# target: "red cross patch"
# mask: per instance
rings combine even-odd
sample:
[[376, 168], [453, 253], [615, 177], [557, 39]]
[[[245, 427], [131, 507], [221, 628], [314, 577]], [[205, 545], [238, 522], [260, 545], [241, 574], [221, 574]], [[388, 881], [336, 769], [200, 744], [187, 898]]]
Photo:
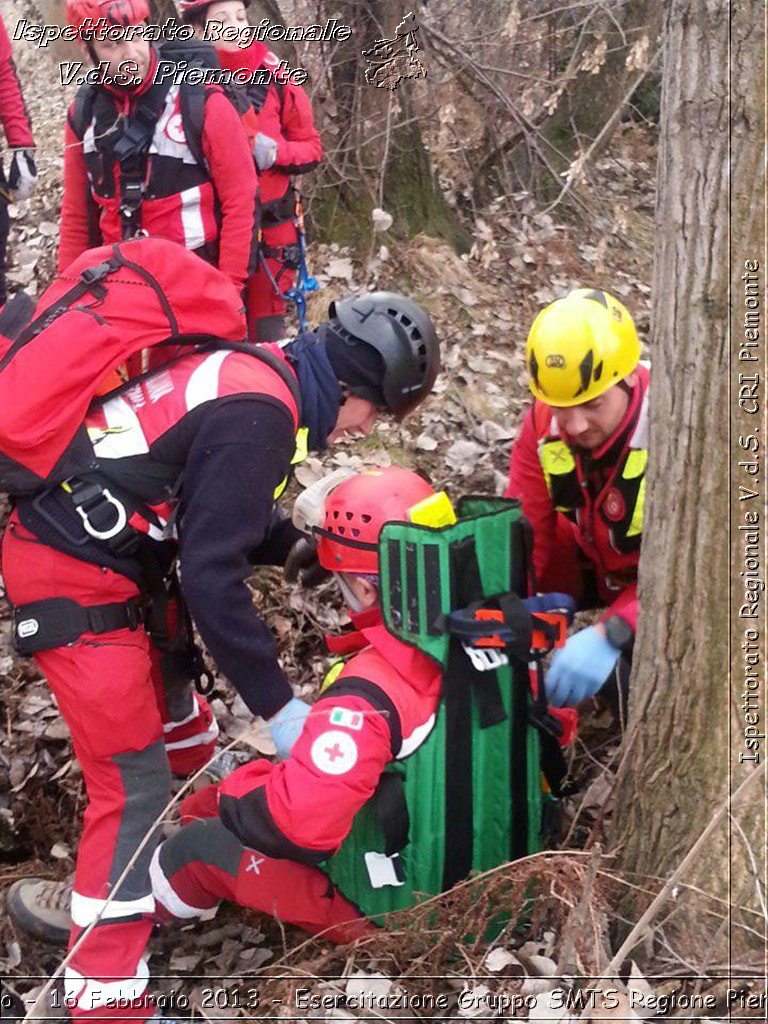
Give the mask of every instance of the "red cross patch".
[[358, 750], [354, 739], [347, 733], [337, 730], [330, 730], [317, 737], [311, 746], [311, 759], [315, 766], [323, 773], [333, 775], [343, 775], [352, 769], [358, 760]]

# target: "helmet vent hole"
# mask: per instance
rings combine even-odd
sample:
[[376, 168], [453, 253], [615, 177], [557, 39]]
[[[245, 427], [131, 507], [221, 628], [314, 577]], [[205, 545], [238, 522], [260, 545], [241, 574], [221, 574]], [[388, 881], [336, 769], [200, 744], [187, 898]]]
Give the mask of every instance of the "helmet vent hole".
[[344, 526], [340, 526], [339, 525], [338, 530], [339, 535], [344, 536], [346, 531], [346, 529]]
[[371, 515], [363, 513], [361, 516], [362, 521], [365, 525], [371, 522]]
[[419, 345], [418, 350], [419, 355], [425, 356], [426, 354], [426, 346], [422, 343], [423, 344]]
[[353, 513], [347, 510], [346, 515], [346, 519], [350, 522], [353, 518]]
[[360, 536], [360, 530], [356, 528], [352, 528], [351, 531], [352, 536], [356, 538]]
[[340, 514], [338, 510], [334, 510], [333, 515], [334, 519], [338, 519]]

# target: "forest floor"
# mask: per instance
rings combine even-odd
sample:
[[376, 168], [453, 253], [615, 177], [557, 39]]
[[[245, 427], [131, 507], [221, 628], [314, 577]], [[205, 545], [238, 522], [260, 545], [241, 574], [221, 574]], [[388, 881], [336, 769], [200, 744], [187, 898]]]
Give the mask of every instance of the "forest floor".
[[[444, 367], [433, 396], [403, 424], [381, 423], [369, 439], [341, 444], [304, 464], [295, 475], [300, 486], [337, 467], [412, 466], [455, 497], [465, 493], [502, 493], [510, 450], [529, 399], [523, 355], [527, 329], [538, 308], [574, 287], [601, 286], [619, 296], [634, 314], [642, 337], [648, 336], [653, 234], [655, 139], [648, 127], [629, 122], [620, 127], [608, 153], [593, 170], [586, 209], [576, 220], [563, 206], [542, 214], [527, 195], [496, 201], [470, 225], [475, 241], [470, 254], [460, 257], [439, 240], [421, 236], [404, 243], [382, 233], [370, 255], [328, 245], [311, 245], [311, 266], [323, 288], [310, 302], [310, 322], [323, 318], [328, 301], [352, 290], [383, 287], [410, 293], [432, 313], [443, 342]], [[536, 994], [552, 989], [563, 971], [583, 979], [606, 968], [617, 918], [612, 909], [619, 887], [608, 855], [586, 851], [604, 840], [620, 732], [609, 710], [590, 705], [571, 761], [572, 792], [566, 802], [562, 850], [500, 869], [482, 884], [470, 882], [426, 909], [401, 916], [394, 929], [351, 949], [338, 949], [253, 914], [225, 907], [214, 921], [156, 935], [152, 944], [151, 973], [165, 977], [157, 991], [192, 993], [205, 1011], [204, 978], [241, 977], [243, 989], [260, 988], [263, 1009], [207, 1009], [207, 1018], [288, 1015], [292, 978], [303, 978], [314, 993], [349, 997], [374, 989], [393, 1000], [399, 990], [423, 997], [439, 991], [449, 994], [449, 1009], [438, 1016], [495, 1017], [504, 997], [529, 1003], [508, 1003], [503, 1016], [569, 1020], [536, 1006]], [[54, 701], [31, 663], [16, 659], [9, 645], [7, 605], [0, 617], [0, 710], [6, 727], [0, 733], [0, 890], [27, 874], [59, 879], [71, 875], [85, 801], [82, 777]], [[34, 199], [11, 207], [9, 286], [38, 296], [53, 278], [61, 198], [63, 128], [67, 97], [58, 84], [51, 57], [30, 48], [16, 55], [37, 135], [40, 182]], [[347, 621], [332, 586], [306, 593], [287, 587], [276, 570], [262, 570], [253, 580], [254, 600], [279, 637], [284, 665], [299, 695], [311, 697], [329, 664], [321, 638]], [[6, 918], [0, 926], [0, 970], [15, 993], [28, 997], [59, 964], [64, 950], [49, 949], [16, 932]], [[225, 744], [244, 734], [250, 715], [223, 678], [217, 678], [213, 702]], [[527, 912], [490, 945], [467, 936], [479, 933], [478, 905], [496, 900]], [[252, 729], [235, 750], [243, 757], [272, 753], [265, 730]], [[358, 1020], [348, 999], [346, 1008], [298, 1012], [300, 1018]], [[595, 1011], [593, 1018], [636, 1019], [623, 996], [618, 1008]], [[478, 992], [478, 1012], [456, 1010], [463, 986]], [[652, 960], [675, 976], [681, 968], [671, 951]], [[636, 969], [626, 991], [642, 991], [648, 984]], [[374, 1016], [383, 1020], [412, 1014], [388, 1009]], [[679, 992], [682, 984], [673, 980], [656, 992]], [[427, 1000], [419, 1013], [432, 1017]]]

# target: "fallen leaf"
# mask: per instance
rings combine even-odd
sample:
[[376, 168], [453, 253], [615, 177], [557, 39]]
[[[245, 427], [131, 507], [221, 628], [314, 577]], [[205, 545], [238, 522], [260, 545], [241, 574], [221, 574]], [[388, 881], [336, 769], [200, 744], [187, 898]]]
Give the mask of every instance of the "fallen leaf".
[[520, 962], [514, 955], [507, 950], [501, 947], [495, 947], [489, 951], [484, 961], [484, 966], [490, 971], [495, 973], [511, 966], [517, 966], [522, 969]]
[[437, 440], [432, 436], [426, 433], [421, 433], [416, 439], [415, 444], [420, 450], [429, 451], [434, 451], [438, 446]]
[[338, 258], [331, 261], [325, 269], [329, 277], [333, 278], [346, 280], [347, 282], [351, 281], [354, 272], [352, 262], [350, 258]]
[[390, 993], [393, 987], [393, 981], [379, 972], [369, 973], [362, 971], [356, 971], [350, 974], [345, 987], [345, 995], [349, 998], [375, 1000], [383, 999]]

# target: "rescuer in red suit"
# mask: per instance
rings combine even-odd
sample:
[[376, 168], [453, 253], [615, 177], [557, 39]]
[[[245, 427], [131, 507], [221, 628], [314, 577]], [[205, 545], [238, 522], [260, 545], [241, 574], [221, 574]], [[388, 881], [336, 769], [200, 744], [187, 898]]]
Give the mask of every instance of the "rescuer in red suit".
[[[218, 39], [224, 27], [242, 29], [248, 25], [246, 11], [248, 0], [181, 0], [182, 17], [194, 26], [199, 37], [207, 35], [215, 45], [222, 69], [273, 72], [267, 82], [253, 81], [245, 89], [257, 122], [253, 150], [260, 177], [262, 256], [274, 281], [283, 293], [296, 282], [295, 252], [298, 238], [295, 214], [295, 191], [291, 178], [314, 170], [322, 159], [321, 139], [315, 127], [310, 101], [304, 89], [276, 70], [280, 60], [260, 40], [254, 40], [246, 47], [239, 46], [236, 40]], [[247, 292], [247, 312], [250, 337], [256, 340], [278, 340], [285, 336], [286, 301], [279, 295], [260, 261], [257, 271], [249, 278]]]
[[378, 602], [378, 535], [388, 520], [406, 521], [409, 508], [434, 494], [434, 489], [415, 472], [397, 467], [357, 474], [337, 485], [327, 497], [318, 553], [320, 564], [336, 575], [351, 612], [354, 631], [329, 642], [333, 651], [352, 655], [334, 681], [320, 693], [288, 758], [276, 764], [260, 759], [237, 769], [221, 784], [196, 793], [182, 804], [182, 816], [188, 825], [158, 849], [151, 868], [154, 896], [169, 916], [182, 919], [200, 916], [226, 898], [339, 942], [348, 942], [374, 929], [316, 866], [335, 852], [349, 832], [355, 815], [373, 794], [388, 762], [411, 753], [430, 733], [441, 691], [441, 668], [423, 654], [395, 639], [384, 626]]
[[[80, 34], [83, 47], [92, 64], [108, 63], [107, 77], [101, 84], [82, 86], [69, 110], [65, 135], [64, 176], [58, 267], [60, 272], [86, 249], [143, 233], [177, 242], [219, 267], [241, 292], [255, 267], [258, 230], [258, 181], [250, 144], [239, 112], [218, 85], [175, 84], [169, 77], [157, 76], [159, 51], [138, 34], [120, 39], [100, 37], [87, 27], [100, 19], [128, 29], [143, 25], [150, 15], [148, 0], [67, 0], [67, 19]], [[121, 69], [134, 68], [125, 84], [115, 79]]]
[[568, 592], [585, 607], [605, 607], [601, 622], [572, 634], [563, 650], [556, 652], [546, 677], [547, 698], [555, 706], [572, 705], [598, 692], [619, 666], [627, 667], [638, 620], [637, 573], [640, 555], [648, 446], [650, 370], [640, 363], [640, 343], [631, 317], [625, 307], [605, 291], [581, 289], [547, 306], [534, 321], [527, 343], [527, 361], [535, 403], [526, 413], [519, 437], [513, 447], [506, 496], [519, 498], [533, 528], [535, 568], [539, 590]]
[[[167, 651], [155, 648], [155, 581], [169, 576], [178, 557], [182, 595], [210, 655], [253, 713], [266, 719], [278, 752], [286, 757], [310, 712], [282, 671], [274, 636], [256, 612], [246, 581], [254, 564], [283, 565], [304, 536], [275, 508], [293, 461], [304, 445], [314, 451], [345, 435], [367, 435], [382, 414], [405, 415], [429, 394], [439, 368], [439, 344], [429, 316], [403, 295], [378, 292], [333, 303], [328, 321], [282, 348], [269, 344], [262, 359], [246, 350], [210, 346], [184, 354], [91, 406], [83, 425], [91, 453], [86, 477], [18, 499], [3, 540], [2, 569], [18, 640], [30, 634], [21, 627], [30, 622], [40, 642], [31, 652], [54, 693], [83, 771], [88, 797], [71, 901], [71, 947], [95, 924], [65, 969], [65, 987], [73, 1018], [147, 1019], [153, 1012], [146, 991], [150, 975], [143, 953], [151, 931], [154, 907], [148, 865], [157, 839], [151, 828], [170, 798], [170, 770], [183, 774], [202, 766], [212, 753], [217, 732], [209, 707], [180, 668], [164, 691], [159, 677]], [[18, 925], [55, 941], [68, 917], [64, 886], [25, 878], [10, 889], [7, 906]], [[126, 244], [154, 251], [158, 244], [181, 253], [175, 283], [192, 277], [188, 261], [207, 272], [185, 300], [198, 307], [198, 294], [215, 292], [219, 273], [178, 247], [151, 238]], [[96, 300], [97, 317], [78, 311], [84, 330], [99, 331], [111, 302], [135, 303], [136, 286], [116, 279], [111, 293]], [[229, 312], [239, 313], [239, 296], [222, 277]], [[84, 254], [58, 288], [64, 293], [88, 261]], [[210, 310], [211, 335], [225, 312], [223, 301]], [[44, 330], [67, 330], [64, 315]], [[150, 597], [146, 628], [139, 602]], [[132, 866], [116, 892], [115, 885], [130, 862]]]

